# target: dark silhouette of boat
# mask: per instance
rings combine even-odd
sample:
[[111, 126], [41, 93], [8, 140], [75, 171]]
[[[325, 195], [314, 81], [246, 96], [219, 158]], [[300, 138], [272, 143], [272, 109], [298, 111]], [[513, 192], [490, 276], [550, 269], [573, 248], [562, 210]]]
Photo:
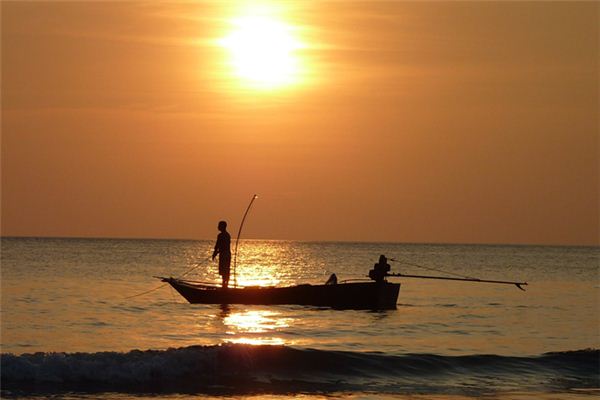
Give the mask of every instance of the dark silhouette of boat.
[[326, 284], [317, 285], [305, 284], [283, 287], [261, 287], [225, 288], [174, 278], [161, 278], [163, 282], [167, 282], [190, 303], [197, 304], [245, 304], [268, 305], [304, 305], [342, 309], [371, 309], [375, 310], [390, 309], [396, 309], [400, 287], [400, 283], [380, 282], [361, 282]]
[[381, 255], [379, 260], [369, 272], [368, 276], [372, 281], [351, 282], [345, 281], [338, 283], [336, 275], [332, 274], [327, 283], [318, 285], [305, 284], [283, 287], [225, 287], [177, 278], [156, 277], [170, 285], [190, 303], [209, 304], [245, 304], [268, 305], [304, 305], [342, 309], [370, 309], [375, 310], [396, 309], [400, 287], [400, 283], [387, 282], [386, 278], [393, 277], [446, 280], [501, 284], [511, 284], [522, 290], [528, 282], [490, 280], [468, 277], [458, 277], [418, 275], [395, 273], [390, 273], [390, 267], [385, 256]]

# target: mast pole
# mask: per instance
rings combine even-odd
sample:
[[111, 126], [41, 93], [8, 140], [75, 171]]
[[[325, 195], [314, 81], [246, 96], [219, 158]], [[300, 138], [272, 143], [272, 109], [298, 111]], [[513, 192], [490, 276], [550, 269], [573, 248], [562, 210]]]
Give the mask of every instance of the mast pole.
[[237, 260], [238, 246], [240, 237], [245, 220], [248, 213], [255, 199], [259, 197], [255, 194], [254, 194], [243, 216], [237, 235], [234, 254], [234, 266], [233, 271], [234, 283], [234, 287], [237, 287], [237, 277], [236, 272]]

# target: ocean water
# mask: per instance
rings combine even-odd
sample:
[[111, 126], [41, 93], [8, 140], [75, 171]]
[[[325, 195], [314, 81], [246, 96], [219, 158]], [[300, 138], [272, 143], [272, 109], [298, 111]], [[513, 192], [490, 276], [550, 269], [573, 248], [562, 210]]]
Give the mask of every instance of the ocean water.
[[241, 285], [284, 285], [325, 282], [332, 272], [341, 280], [364, 278], [381, 253], [400, 262], [391, 263], [393, 273], [472, 276], [487, 279], [528, 281], [525, 292], [514, 286], [402, 278], [397, 310], [377, 311], [336, 310], [302, 306], [191, 305], [153, 276], [181, 276], [200, 281], [219, 282], [216, 263], [210, 261], [213, 241], [1, 238], [1, 359], [2, 397], [39, 398], [43, 397], [120, 399], [131, 398], [333, 398], [462, 399], [487, 398], [512, 399], [551, 399], [596, 398], [600, 393], [600, 248], [590, 247], [444, 245], [376, 243], [321, 243], [247, 240], [240, 243], [236, 281]]

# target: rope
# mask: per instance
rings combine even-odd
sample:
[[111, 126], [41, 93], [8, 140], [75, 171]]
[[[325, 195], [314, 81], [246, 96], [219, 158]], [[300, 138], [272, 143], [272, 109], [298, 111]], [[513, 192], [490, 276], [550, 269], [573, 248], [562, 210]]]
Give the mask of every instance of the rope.
[[[200, 267], [202, 264], [198, 264], [196, 265], [184, 273], [182, 274], [178, 277], [175, 279], [179, 279], [186, 275], [190, 273], [194, 270]], [[210, 260], [212, 258], [210, 257], [207, 258], [202, 260], [202, 263], [203, 263]]]
[[431, 267], [428, 267], [417, 264], [405, 262], [405, 261], [394, 259], [393, 258], [389, 261], [395, 262], [406, 265], [424, 269], [439, 272], [458, 277], [470, 279], [479, 279], [470, 276], [462, 275], [454, 273]]
[[[124, 299], [129, 299], [141, 296], [155, 291], [164, 287], [168, 285], [168, 283], [164, 283], [164, 284], [158, 286], [154, 288], [134, 295], [125, 297]], [[179, 279], [186, 275], [190, 273], [201, 266], [204, 262], [209, 260], [210, 258], [209, 256], [207, 259], [203, 259], [202, 261], [203, 262], [196, 265], [182, 274], [178, 277], [175, 279]]]
[[147, 294], [157, 290], [167, 285], [169, 283], [164, 283], [164, 284], [144, 292], [139, 293], [131, 296], [126, 297], [123, 299], [129, 299]]

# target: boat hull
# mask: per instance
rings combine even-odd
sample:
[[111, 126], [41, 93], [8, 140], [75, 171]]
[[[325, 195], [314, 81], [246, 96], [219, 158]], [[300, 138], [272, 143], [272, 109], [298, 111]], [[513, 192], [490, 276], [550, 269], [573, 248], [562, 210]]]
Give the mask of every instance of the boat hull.
[[287, 287], [263, 287], [229, 288], [225, 289], [220, 287], [196, 284], [174, 278], [166, 278], [162, 280], [168, 283], [189, 302], [193, 304], [242, 304], [275, 305], [293, 304], [335, 308], [340, 309], [395, 309], [401, 284], [388, 282], [380, 283], [373, 282], [353, 283], [343, 283], [331, 285], [311, 285], [307, 284]]

